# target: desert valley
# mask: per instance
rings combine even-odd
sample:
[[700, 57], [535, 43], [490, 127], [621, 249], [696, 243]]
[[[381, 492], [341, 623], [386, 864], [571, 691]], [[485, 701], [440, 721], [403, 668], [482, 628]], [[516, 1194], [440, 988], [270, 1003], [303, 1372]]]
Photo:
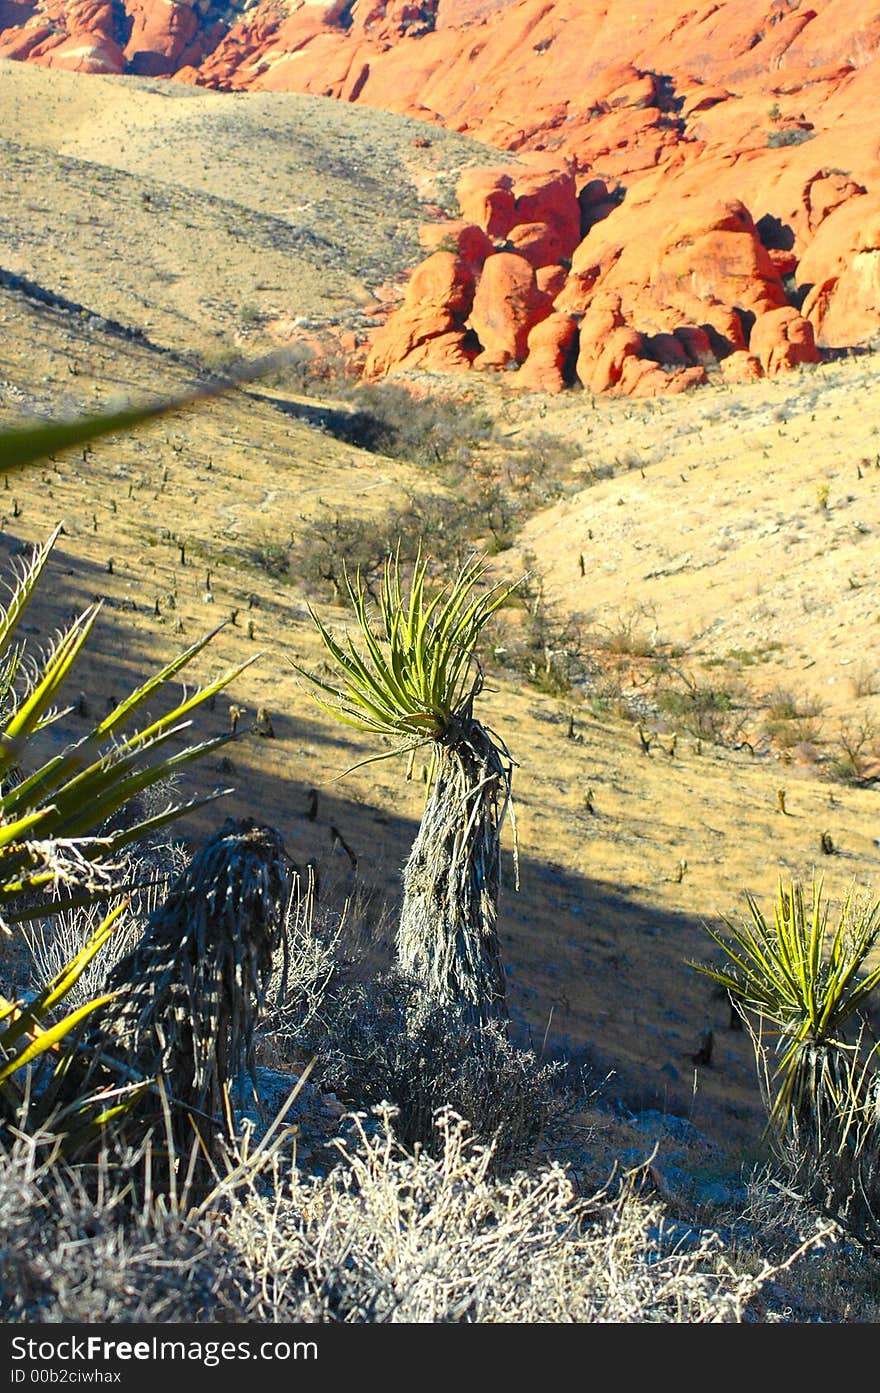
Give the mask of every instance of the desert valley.
[[[64, 525], [25, 630], [38, 646], [97, 597], [103, 605], [62, 736], [84, 731], [147, 671], [222, 623], [186, 680], [208, 681], [233, 664], [256, 660], [193, 721], [199, 739], [235, 730], [232, 743], [186, 770], [184, 794], [228, 791], [176, 827], [190, 852], [229, 815], [277, 827], [295, 864], [312, 867], [329, 910], [350, 901], [347, 952], [356, 978], [391, 962], [403, 867], [425, 806], [426, 754], [375, 762], [376, 738], [341, 726], [313, 702], [301, 671], [328, 671], [310, 608], [337, 631], [346, 626], [343, 562], [377, 588], [385, 555], [420, 545], [442, 577], [479, 552], [493, 581], [521, 583], [485, 630], [480, 716], [512, 754], [514, 822], [503, 829], [499, 931], [514, 1040], [583, 1071], [596, 1097], [583, 1105], [582, 1185], [598, 1185], [621, 1153], [636, 1161], [635, 1117], [678, 1116], [697, 1131], [688, 1166], [721, 1189], [761, 1156], [765, 1116], [750, 1038], [697, 963], [719, 956], [706, 930], [743, 919], [748, 891], [770, 915], [778, 881], [822, 879], [830, 905], [880, 896], [880, 154], [877, 85], [880, 8], [831, 0], [647, 6], [525, 0], [245, 4], [0, 0], [0, 418], [5, 426], [179, 395], [266, 357], [267, 371], [200, 404], [4, 478], [0, 560], [8, 568]], [[9, 953], [3, 991], [22, 990], [22, 959]], [[660, 1153], [655, 1183], [674, 1198]]]

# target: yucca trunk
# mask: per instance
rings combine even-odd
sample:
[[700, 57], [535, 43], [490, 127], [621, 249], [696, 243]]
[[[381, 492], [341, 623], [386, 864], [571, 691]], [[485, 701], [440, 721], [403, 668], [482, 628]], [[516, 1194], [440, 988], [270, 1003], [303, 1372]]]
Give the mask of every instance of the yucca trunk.
[[454, 725], [436, 748], [434, 775], [421, 824], [403, 873], [404, 895], [398, 934], [398, 961], [402, 970], [422, 984], [427, 1004], [451, 1005], [461, 1012], [463, 1023], [474, 1027], [492, 1020], [507, 1020], [505, 977], [496, 925], [500, 884], [500, 833], [510, 797], [510, 769], [494, 741], [480, 724], [469, 717]]

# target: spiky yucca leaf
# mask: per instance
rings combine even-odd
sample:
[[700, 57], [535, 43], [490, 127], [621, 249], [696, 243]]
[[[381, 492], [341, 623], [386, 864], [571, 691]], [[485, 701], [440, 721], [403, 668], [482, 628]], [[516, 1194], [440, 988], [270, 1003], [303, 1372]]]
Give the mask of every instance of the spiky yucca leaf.
[[[37, 663], [22, 691], [8, 686], [0, 728], [0, 917], [14, 921], [17, 901], [23, 894], [60, 881], [88, 880], [87, 866], [108, 861], [120, 848], [153, 832], [206, 799], [173, 806], [149, 818], [135, 818], [108, 831], [105, 824], [140, 793], [227, 742], [227, 734], [168, 753], [170, 746], [187, 735], [191, 713], [234, 680], [259, 654], [252, 657], [176, 702], [168, 712], [124, 733], [151, 700], [211, 642], [221, 626], [194, 643], [130, 693], [84, 735], [48, 759], [32, 760], [31, 750], [65, 684], [69, 681], [99, 614], [99, 606], [90, 606], [62, 635], [50, 653]], [[0, 638], [11, 651], [20, 622], [59, 534], [58, 528], [25, 568], [0, 619]]]
[[336, 719], [357, 729], [393, 737], [400, 744], [381, 759], [426, 742], [441, 740], [466, 704], [474, 688], [472, 668], [476, 646], [483, 627], [519, 584], [498, 584], [478, 593], [477, 588], [485, 575], [485, 563], [478, 557], [470, 559], [452, 581], [429, 596], [426, 585], [428, 560], [418, 557], [407, 594], [403, 590], [399, 557], [386, 558], [376, 617], [371, 614], [367, 590], [358, 572], [354, 583], [346, 573], [346, 586], [356, 622], [355, 634], [338, 641], [310, 605], [309, 611], [326, 650], [336, 667], [336, 682], [327, 681], [297, 666], [297, 670], [325, 695], [313, 698]]
[[[739, 924], [725, 920], [728, 939], [710, 929], [706, 930], [730, 960], [724, 967], [690, 964], [728, 990], [748, 1011], [755, 1013], [778, 1042], [777, 1090], [770, 1119], [785, 1126], [817, 1102], [815, 1091], [831, 1078], [829, 1058], [835, 1052], [850, 1053], [854, 1046], [846, 1040], [846, 1025], [861, 1014], [873, 989], [880, 983], [880, 966], [868, 970], [866, 961], [880, 938], [880, 902], [857, 907], [852, 889], [846, 897], [833, 933], [829, 933], [827, 904], [822, 897], [822, 881], [813, 881], [809, 905], [802, 886], [796, 881], [786, 887], [780, 881], [771, 924], [748, 893], [749, 919]], [[851, 1106], [836, 1083], [824, 1103], [835, 1093], [834, 1109]], [[834, 1072], [834, 1079], [856, 1077], [851, 1070]]]
[[117, 926], [125, 907], [124, 902], [115, 907], [102, 921], [80, 950], [32, 1000], [8, 1001], [0, 995], [0, 1089], [7, 1102], [20, 1102], [20, 1098], [9, 1092], [9, 1083], [13, 1076], [26, 1065], [53, 1051], [58, 1052], [58, 1047], [92, 1012], [112, 999], [110, 995], [100, 996], [71, 1011], [61, 1019], [46, 1026], [44, 1022], [65, 998]]

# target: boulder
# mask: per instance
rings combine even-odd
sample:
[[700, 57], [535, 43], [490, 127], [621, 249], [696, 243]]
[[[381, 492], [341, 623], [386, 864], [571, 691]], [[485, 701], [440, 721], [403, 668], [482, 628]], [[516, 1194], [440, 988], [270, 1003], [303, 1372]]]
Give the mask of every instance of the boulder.
[[846, 202], [831, 212], [822, 223], [812, 244], [805, 253], [798, 267], [798, 283], [808, 289], [801, 310], [813, 327], [817, 341], [823, 347], [847, 347], [875, 341], [880, 327], [880, 192]]
[[760, 361], [752, 354], [744, 350], [737, 350], [720, 361], [720, 368], [723, 379], [728, 382], [733, 383], [759, 380], [764, 374]]
[[816, 346], [812, 325], [792, 306], [784, 306], [769, 311], [756, 317], [749, 343], [750, 352], [760, 363], [765, 375], [772, 376], [802, 364], [821, 362], [821, 355]]
[[566, 385], [564, 373], [577, 336], [577, 326], [573, 317], [559, 312], [554, 312], [534, 326], [528, 335], [526, 359], [516, 376], [515, 385], [537, 392], [557, 393], [562, 391]]
[[455, 191], [462, 219], [479, 227], [492, 239], [506, 238], [515, 221], [515, 196], [513, 190], [513, 176], [506, 170], [468, 168], [460, 177]]
[[[417, 268], [408, 285], [402, 306], [390, 316], [373, 338], [364, 365], [364, 377], [375, 379], [403, 365], [424, 365], [432, 354], [435, 367], [439, 357], [447, 366], [452, 360], [457, 366], [469, 366], [471, 357], [466, 348], [465, 322], [473, 301], [475, 281], [473, 270], [461, 257], [450, 251], [437, 251]], [[434, 340], [443, 340], [429, 351], [425, 345]], [[412, 360], [415, 350], [419, 350], [416, 363]]]
[[552, 301], [538, 288], [533, 267], [520, 254], [501, 252], [487, 258], [474, 295], [469, 324], [476, 334], [483, 350], [493, 356], [493, 366], [505, 362], [521, 362], [526, 357], [528, 335], [534, 326], [552, 312]]
[[[643, 360], [644, 342], [642, 335], [630, 326], [613, 327], [607, 334], [598, 339], [592, 335], [585, 343], [582, 324], [581, 331], [580, 349], [576, 365], [576, 375], [583, 385], [595, 393], [602, 393], [618, 386], [621, 380], [628, 359]], [[631, 373], [630, 380], [634, 380]]]
[[492, 241], [480, 227], [460, 219], [424, 224], [419, 229], [419, 239], [424, 249], [431, 253], [440, 250], [453, 252], [469, 267], [479, 270], [486, 258], [494, 249]]

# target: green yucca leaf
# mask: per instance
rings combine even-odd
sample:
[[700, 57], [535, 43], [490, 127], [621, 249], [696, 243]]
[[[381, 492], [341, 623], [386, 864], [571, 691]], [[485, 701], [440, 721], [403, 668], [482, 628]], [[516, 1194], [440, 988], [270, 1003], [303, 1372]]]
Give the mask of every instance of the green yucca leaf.
[[0, 611], [0, 653], [5, 654], [9, 644], [35, 591], [53, 548], [61, 532], [60, 524], [55, 529], [45, 544], [36, 549], [14, 588], [10, 600]]
[[[14, 768], [16, 777], [0, 794], [0, 906], [9, 918], [15, 919], [14, 904], [23, 892], [57, 882], [57, 865], [47, 853], [51, 843], [87, 839], [93, 858], [106, 861], [113, 852], [207, 800], [165, 810], [158, 818], [141, 819], [103, 839], [95, 836], [105, 822], [140, 793], [225, 744], [232, 737], [228, 733], [169, 754], [163, 747], [184, 737], [192, 713], [238, 677], [261, 655], [257, 653], [187, 695], [162, 716], [149, 716], [140, 727], [123, 736], [123, 727], [134, 722], [147, 703], [205, 649], [222, 625], [188, 647], [130, 693], [88, 733], [34, 769], [25, 768], [33, 739], [54, 715], [48, 715], [72, 673], [97, 620], [100, 606], [90, 606], [76, 619], [41, 662], [22, 696], [6, 696], [12, 705], [0, 722], [0, 780]], [[35, 555], [16, 583], [10, 604], [0, 622], [8, 648], [59, 533], [58, 529]]]
[[375, 619], [362, 577], [345, 575], [346, 591], [355, 622], [343, 641], [337, 640], [311, 606], [308, 610], [324, 647], [335, 667], [334, 683], [293, 665], [321, 695], [311, 694], [318, 705], [346, 725], [371, 733], [387, 735], [402, 743], [378, 758], [386, 758], [443, 736], [466, 702], [476, 646], [485, 623], [516, 587], [500, 584], [481, 594], [474, 593], [486, 570], [481, 558], [471, 558], [452, 581], [437, 589], [429, 598], [426, 592], [428, 561], [419, 554], [415, 562], [407, 595], [404, 591], [398, 554], [386, 558]]
[[156, 403], [129, 407], [83, 416], [73, 420], [31, 424], [4, 430], [0, 435], [0, 471], [7, 473], [66, 450], [79, 447], [106, 436], [120, 433], [223, 394], [232, 387], [252, 381], [283, 365], [290, 355], [283, 352], [267, 356], [251, 364], [241, 363], [222, 377], [210, 382], [204, 382], [185, 393], [164, 398]]
[[29, 1062], [52, 1049], [81, 1024], [86, 1017], [113, 999], [113, 994], [106, 994], [91, 1000], [81, 1007], [77, 1008], [51, 1027], [41, 1031], [21, 1053], [15, 1056], [0, 1067], [0, 1084]]
[[39, 679], [11, 717], [6, 721], [3, 732], [3, 756], [10, 761], [17, 757], [19, 741], [34, 732], [47, 708], [54, 702], [59, 691], [67, 679], [97, 619], [100, 606], [94, 605], [83, 612], [63, 636], [55, 650], [44, 664]]
[[10, 1009], [16, 1013], [16, 1017], [0, 1034], [0, 1043], [7, 1052], [23, 1035], [32, 1033], [42, 1035], [41, 1022], [50, 1011], [67, 996], [82, 974], [116, 928], [126, 905], [124, 901], [111, 911], [90, 935], [80, 951], [67, 963], [29, 1004], [13, 1003]]
[[[122, 701], [95, 727], [94, 734], [98, 737], [105, 738], [115, 733], [157, 691], [188, 664], [225, 628], [228, 621], [224, 621], [180, 653], [170, 662]], [[208, 688], [202, 699], [209, 697], [223, 685], [232, 680], [260, 655], [256, 654], [233, 671], [225, 680]], [[178, 714], [182, 708], [175, 708]], [[148, 732], [141, 732], [142, 737]]]
[[0, 823], [0, 856], [6, 848], [16, 846], [37, 828], [51, 815], [52, 810], [48, 808], [42, 808], [26, 814], [15, 821]]
[[88, 965], [105, 944], [118, 925], [121, 917], [127, 907], [128, 901], [123, 901], [112, 909], [90, 936], [79, 953], [74, 956], [48, 984], [40, 998], [46, 1011], [50, 1010], [66, 996], [82, 975]]

